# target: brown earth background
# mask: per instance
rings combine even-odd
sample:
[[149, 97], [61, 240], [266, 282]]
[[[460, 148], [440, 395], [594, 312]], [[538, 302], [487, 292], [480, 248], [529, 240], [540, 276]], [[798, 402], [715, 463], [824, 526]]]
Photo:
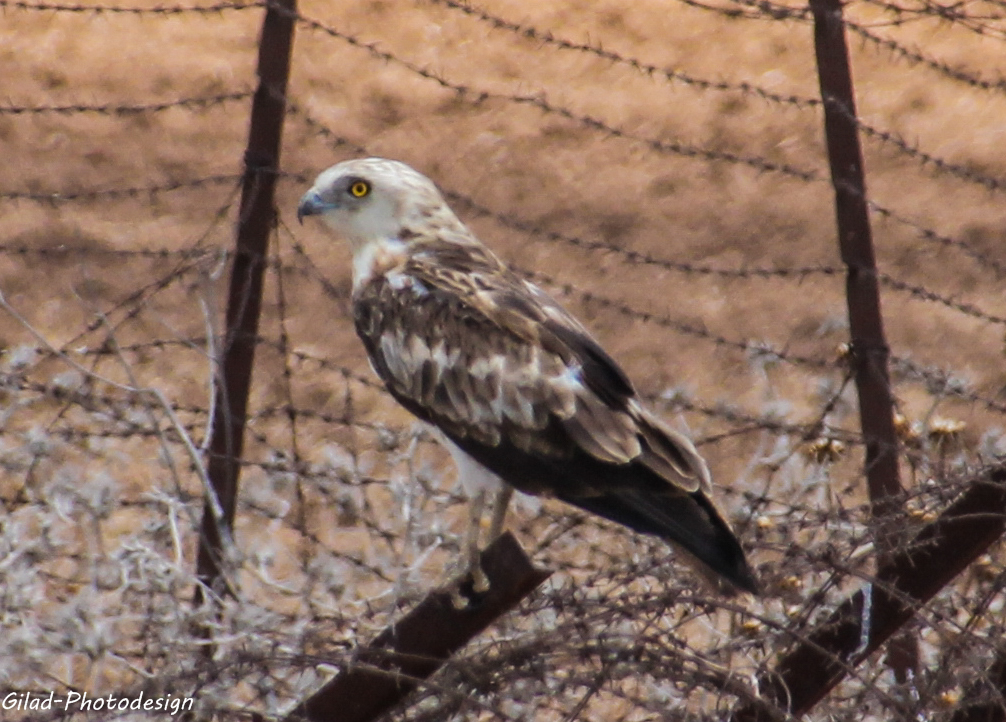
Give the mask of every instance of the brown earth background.
[[[809, 17], [803, 6], [748, 2], [447, 2], [302, 3], [296, 32], [277, 204], [230, 576], [240, 590], [215, 623], [216, 654], [207, 660], [196, 627], [209, 613], [191, 603], [203, 490], [182, 437], [199, 449], [205, 440], [252, 91], [262, 6], [49, 6], [1, 1], [0, 25], [0, 292], [0, 499], [0, 690], [190, 696], [207, 719], [278, 715], [306, 694], [366, 640], [446, 578], [464, 523], [463, 497], [449, 460], [377, 386], [348, 317], [349, 253], [314, 224], [296, 225], [296, 201], [319, 171], [342, 159], [375, 154], [403, 160], [434, 179], [472, 229], [500, 255], [555, 294], [591, 328], [663, 417], [695, 438], [712, 469], [718, 493], [767, 588], [763, 599], [726, 602], [708, 594], [664, 546], [546, 501], [521, 500], [509, 525], [538, 564], [557, 570], [544, 589], [471, 646], [389, 720], [719, 720], [744, 696], [714, 680], [744, 684], [873, 572], [856, 398], [839, 350], [849, 335]], [[1006, 271], [1006, 4], [870, 1], [845, 8], [903, 448], [906, 529], [933, 519], [974, 472], [1004, 452]], [[897, 681], [878, 654], [814, 710], [812, 719], [934, 719], [949, 715], [1001, 648], [1004, 575], [995, 549], [910, 622], [922, 656], [911, 680]]]

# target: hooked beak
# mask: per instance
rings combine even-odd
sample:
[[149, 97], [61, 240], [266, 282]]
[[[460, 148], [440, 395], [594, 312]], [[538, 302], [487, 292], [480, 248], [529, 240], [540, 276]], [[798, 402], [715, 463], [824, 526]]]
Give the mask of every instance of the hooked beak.
[[318, 215], [332, 209], [333, 205], [324, 201], [314, 190], [307, 192], [301, 199], [297, 211], [298, 220], [302, 225], [304, 216]]

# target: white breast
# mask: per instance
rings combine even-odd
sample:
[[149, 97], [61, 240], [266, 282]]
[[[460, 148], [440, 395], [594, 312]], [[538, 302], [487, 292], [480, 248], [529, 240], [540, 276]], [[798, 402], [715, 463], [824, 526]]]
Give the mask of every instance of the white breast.
[[479, 491], [485, 491], [493, 494], [504, 488], [504, 482], [495, 474], [479, 463], [450, 440], [437, 427], [427, 424], [427, 426], [440, 442], [450, 453], [456, 465], [460, 481], [467, 495], [473, 498]]

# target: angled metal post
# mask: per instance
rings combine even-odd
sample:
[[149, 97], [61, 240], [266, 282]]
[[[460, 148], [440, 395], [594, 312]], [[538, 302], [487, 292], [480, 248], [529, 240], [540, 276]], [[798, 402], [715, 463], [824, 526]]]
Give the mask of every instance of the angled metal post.
[[919, 609], [1001, 537], [1006, 529], [1006, 468], [1005, 464], [986, 472], [933, 522], [927, 525], [906, 545], [893, 554], [878, 571], [878, 578], [893, 580], [891, 584], [875, 583], [853, 594], [778, 662], [774, 670], [761, 676], [759, 685], [763, 700], [757, 705], [744, 705], [731, 715], [730, 722], [767, 722], [772, 718], [766, 711], [766, 703], [773, 704], [798, 718], [807, 713], [856, 666], [877, 650]]
[[436, 589], [403, 618], [356, 652], [352, 663], [314, 694], [299, 704], [286, 722], [306, 720], [313, 722], [369, 722], [393, 707], [444, 664], [449, 657], [475, 636], [512, 608], [548, 578], [552, 572], [535, 568], [513, 536], [505, 532], [481, 554], [481, 565], [490, 582], [489, 592], [472, 600], [468, 608], [458, 609], [453, 605], [450, 591]]

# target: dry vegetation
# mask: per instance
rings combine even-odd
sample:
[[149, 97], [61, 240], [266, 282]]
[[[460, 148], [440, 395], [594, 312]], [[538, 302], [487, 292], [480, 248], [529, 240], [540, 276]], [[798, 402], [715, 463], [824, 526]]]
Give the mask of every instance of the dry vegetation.
[[[446, 1], [303, 2], [295, 46], [278, 205], [231, 567], [238, 598], [225, 601], [212, 660], [193, 631], [209, 614], [191, 604], [202, 488], [182, 436], [199, 448], [205, 439], [244, 145], [261, 10], [253, 6], [209, 12], [132, 12], [52, 11], [1, 2], [0, 201], [0, 501], [0, 690], [190, 695], [206, 716], [279, 715], [346, 656], [442, 579], [462, 529], [462, 502], [453, 467], [376, 385], [347, 315], [348, 250], [294, 221], [296, 200], [318, 170], [363, 153], [403, 159], [437, 180], [476, 232], [506, 259], [544, 284], [586, 321], [663, 415], [700, 442], [731, 516], [769, 591], [761, 601], [724, 602], [708, 596], [663, 546], [548, 503], [520, 502], [510, 525], [537, 563], [557, 570], [544, 589], [470, 647], [392, 720], [714, 720], [755, 692], [752, 676], [873, 573], [855, 395], [838, 348], [849, 337], [809, 22], [798, 14], [772, 20], [769, 6], [722, 0], [717, 10], [680, 2], [482, 2], [479, 7], [538, 35], [499, 27]], [[953, 5], [963, 17], [937, 20], [927, 3], [851, 5], [849, 28], [895, 387], [906, 443], [902, 466], [907, 532], [936, 516], [978, 470], [1006, 451], [1005, 293], [1006, 183], [1006, 5], [994, 1]], [[923, 654], [915, 677], [899, 684], [879, 656], [871, 659], [812, 713], [814, 719], [932, 719], [948, 714], [1001, 650], [1004, 573], [997, 548], [910, 622]], [[842, 442], [835, 459], [807, 445], [819, 436]]]

